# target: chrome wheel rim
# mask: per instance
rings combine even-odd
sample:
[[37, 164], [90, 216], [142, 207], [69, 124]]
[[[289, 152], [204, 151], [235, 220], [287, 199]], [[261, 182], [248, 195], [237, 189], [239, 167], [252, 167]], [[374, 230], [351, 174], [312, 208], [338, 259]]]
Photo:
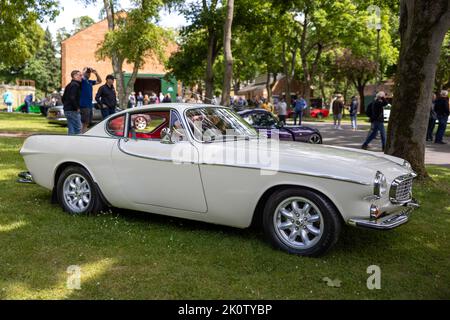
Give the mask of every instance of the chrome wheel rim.
[[321, 140], [320, 136], [317, 134], [312, 134], [309, 140], [310, 143], [315, 144], [320, 144]]
[[85, 177], [79, 174], [72, 174], [65, 179], [63, 187], [63, 198], [67, 206], [72, 212], [77, 213], [81, 213], [85, 211], [88, 207], [91, 201], [92, 196], [91, 191], [91, 187]]
[[135, 128], [139, 130], [144, 130], [147, 126], [147, 122], [144, 117], [139, 117], [135, 119]]
[[299, 249], [307, 249], [313, 247], [320, 239], [323, 233], [323, 217], [318, 207], [311, 201], [302, 197], [291, 197], [281, 202], [276, 209], [274, 214], [273, 221], [275, 231], [280, 240], [286, 245], [292, 248]]

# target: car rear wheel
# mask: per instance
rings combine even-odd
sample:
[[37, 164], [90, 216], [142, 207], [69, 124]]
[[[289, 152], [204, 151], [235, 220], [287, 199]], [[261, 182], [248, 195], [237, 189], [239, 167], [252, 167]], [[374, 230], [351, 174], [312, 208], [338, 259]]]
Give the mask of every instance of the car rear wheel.
[[144, 116], [139, 116], [135, 118], [134, 122], [134, 126], [136, 130], [144, 130], [147, 126], [147, 121]]
[[313, 133], [310, 137], [308, 141], [309, 143], [314, 144], [322, 144], [322, 139], [320, 135], [316, 133]]
[[95, 184], [87, 170], [81, 167], [71, 166], [65, 169], [58, 178], [57, 187], [58, 202], [67, 213], [77, 215], [92, 213], [98, 213], [104, 209], [105, 205]]
[[330, 201], [320, 194], [310, 190], [295, 188], [290, 188], [277, 191], [270, 196], [266, 204], [263, 215], [263, 226], [265, 235], [269, 242], [275, 247], [289, 253], [305, 256], [318, 256], [323, 254], [329, 250], [337, 241], [341, 230], [341, 222], [339, 214]]

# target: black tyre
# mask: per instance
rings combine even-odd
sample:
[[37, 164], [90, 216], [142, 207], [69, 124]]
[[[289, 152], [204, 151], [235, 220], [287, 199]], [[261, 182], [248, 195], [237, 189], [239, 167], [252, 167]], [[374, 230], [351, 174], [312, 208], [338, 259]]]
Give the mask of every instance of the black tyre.
[[321, 194], [306, 189], [296, 188], [290, 188], [274, 192], [269, 198], [265, 206], [263, 214], [263, 227], [265, 235], [269, 242], [275, 247], [289, 253], [305, 256], [319, 256], [327, 252], [338, 240], [341, 229], [342, 222], [339, 214], [331, 202]]
[[93, 213], [98, 213], [105, 209], [105, 204], [100, 196], [100, 192], [86, 169], [76, 166], [70, 166], [65, 169], [58, 178], [57, 185], [57, 195], [58, 201], [64, 210], [70, 214], [79, 215]]
[[322, 144], [322, 138], [319, 133], [314, 133], [309, 137], [308, 142], [312, 144]]

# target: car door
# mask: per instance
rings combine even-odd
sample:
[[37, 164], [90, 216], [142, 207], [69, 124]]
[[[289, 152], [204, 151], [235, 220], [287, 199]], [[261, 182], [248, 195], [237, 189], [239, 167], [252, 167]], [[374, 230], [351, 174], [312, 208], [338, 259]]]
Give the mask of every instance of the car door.
[[171, 125], [178, 124], [180, 132], [184, 130], [180, 117], [175, 110], [165, 110], [160, 111], [144, 111], [130, 113], [127, 121], [129, 129], [127, 138], [119, 139], [112, 153], [113, 165], [123, 192], [131, 202], [140, 205], [149, 205], [205, 213], [207, 209], [198, 162], [198, 152], [186, 137], [178, 137], [176, 143], [163, 143], [160, 133]]

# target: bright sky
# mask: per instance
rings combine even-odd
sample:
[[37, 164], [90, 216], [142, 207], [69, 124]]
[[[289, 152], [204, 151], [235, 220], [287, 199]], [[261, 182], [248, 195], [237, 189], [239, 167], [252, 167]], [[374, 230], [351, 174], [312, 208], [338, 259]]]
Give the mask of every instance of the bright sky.
[[[47, 22], [42, 24], [44, 29], [48, 26], [54, 37], [57, 29], [64, 27], [69, 31], [73, 29], [72, 20], [75, 18], [82, 16], [89, 16], [95, 20], [96, 22], [100, 20], [99, 15], [103, 1], [99, 0], [93, 5], [85, 6], [78, 0], [60, 0], [60, 13], [54, 22]], [[163, 27], [167, 27], [177, 28], [186, 25], [186, 20], [181, 16], [175, 13], [170, 14], [164, 11], [160, 13], [161, 20], [159, 25]], [[119, 2], [122, 8], [125, 9], [130, 8], [130, 0], [120, 0]]]

